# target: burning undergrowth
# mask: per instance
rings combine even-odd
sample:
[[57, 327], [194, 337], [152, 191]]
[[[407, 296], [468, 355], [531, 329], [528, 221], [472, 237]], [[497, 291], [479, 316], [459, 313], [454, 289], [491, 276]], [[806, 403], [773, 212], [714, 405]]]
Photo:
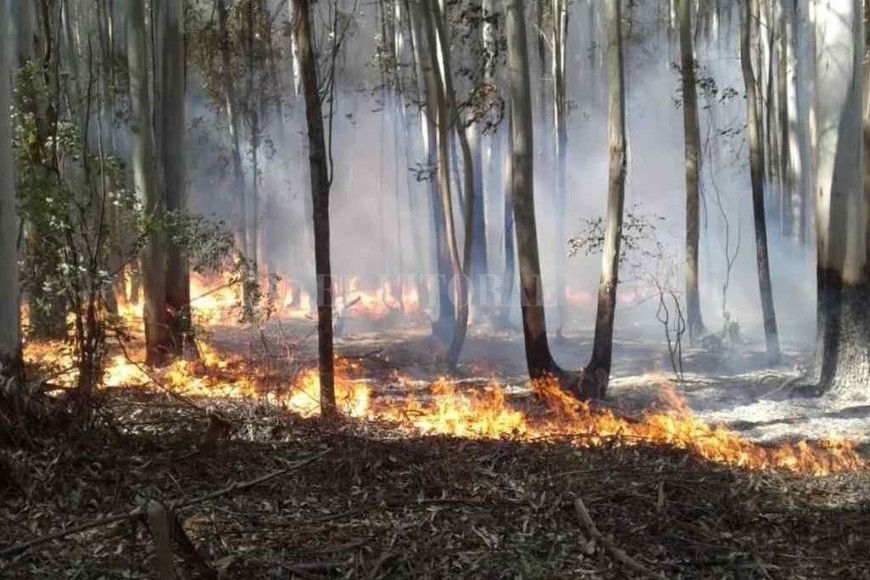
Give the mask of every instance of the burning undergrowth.
[[[208, 566], [224, 578], [309, 578], [578, 577], [624, 578], [625, 571], [579, 521], [574, 505], [581, 498], [600, 530], [639, 563], [668, 577], [685, 573], [698, 578], [763, 577], [769, 569], [784, 577], [859, 577], [868, 548], [866, 538], [851, 531], [867, 527], [865, 462], [847, 442], [803, 442], [773, 446], [755, 444], [728, 430], [699, 421], [664, 377], [656, 377], [661, 405], [635, 417], [584, 404], [563, 393], [552, 379], [527, 386], [496, 378], [447, 379], [400, 372], [401, 364], [378, 365], [375, 357], [347, 355], [337, 360], [337, 397], [347, 421], [327, 422], [318, 419], [319, 381], [314, 361], [299, 351], [264, 346], [270, 338], [228, 327], [212, 329], [214, 340], [199, 340], [200, 361], [178, 360], [163, 369], [144, 368], [135, 342], [108, 353], [100, 415], [111, 428], [97, 440], [44, 442], [33, 449], [0, 456], [7, 485], [2, 491], [0, 549], [153, 502], [196, 497], [260, 477], [297, 459], [330, 453], [295, 473], [179, 511], [180, 523]], [[14, 557], [0, 556], [2, 577], [150, 577], [157, 555], [145, 526], [121, 522], [38, 546]], [[70, 356], [60, 344], [29, 343], [25, 353], [31, 365], [38, 364], [48, 389], [74, 384]], [[179, 568], [195, 575], [191, 562], [178, 560]], [[29, 522], [26, 531], [11, 524], [17, 520]], [[208, 439], [217, 424], [221, 434]]]
[[[555, 379], [538, 381], [527, 387], [506, 385], [495, 378], [457, 381], [442, 377], [432, 381], [413, 380], [395, 370], [387, 377], [373, 376], [359, 360], [336, 359], [336, 397], [343, 416], [376, 423], [407, 435], [446, 435], [471, 439], [503, 439], [521, 441], [568, 441], [580, 448], [651, 445], [664, 445], [718, 464], [754, 470], [779, 470], [818, 475], [865, 469], [866, 463], [849, 441], [834, 440], [760, 445], [723, 426], [713, 426], [697, 418], [669, 381], [662, 376], [655, 379], [662, 404], [637, 416], [627, 416], [581, 402], [562, 391]], [[243, 400], [267, 404], [308, 418], [319, 413], [320, 385], [316, 364], [278, 365], [219, 351], [200, 340], [200, 361], [177, 360], [164, 369], [146, 370], [139, 362], [141, 355], [126, 350], [110, 357], [103, 380], [106, 389], [135, 386], [155, 388], [186, 401], [192, 401]], [[56, 383], [71, 382], [70, 364], [62, 348], [51, 344], [30, 344], [26, 356], [50, 367]]]

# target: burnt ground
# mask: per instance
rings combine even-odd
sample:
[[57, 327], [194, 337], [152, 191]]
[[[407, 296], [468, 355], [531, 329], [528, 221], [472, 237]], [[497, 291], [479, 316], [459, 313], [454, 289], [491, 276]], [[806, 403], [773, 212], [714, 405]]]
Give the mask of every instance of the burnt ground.
[[[54, 433], [48, 428], [0, 451], [0, 578], [159, 578], [160, 550], [137, 509], [153, 501], [172, 507], [196, 556], [176, 544], [174, 562], [182, 578], [628, 578], [634, 575], [605, 545], [614, 545], [650, 573], [665, 578], [870, 578], [870, 473], [863, 471], [820, 477], [734, 469], [705, 462], [687, 452], [654, 445], [579, 448], [566, 439], [535, 442], [466, 440], [442, 436], [414, 437], [386, 426], [353, 420], [333, 422], [302, 418], [254, 401], [208, 399], [189, 406], [154, 387], [106, 391], [92, 429]], [[765, 400], [795, 373], [792, 369], [763, 371], [756, 352], [749, 348], [721, 355], [718, 370], [711, 369], [708, 353], [690, 353], [688, 376], [677, 388], [701, 416], [716, 417], [758, 439], [788, 439], [811, 436], [806, 429], [826, 426], [860, 434], [867, 415], [860, 402]], [[426, 332], [364, 332], [348, 327], [338, 349], [387, 383], [395, 370], [427, 380], [443, 372]], [[629, 411], [649, 405], [657, 396], [640, 371], [663, 369], [661, 349], [647, 343], [620, 343], [610, 404]], [[521, 388], [524, 359], [516, 334], [476, 333], [470, 339], [460, 375], [494, 377]], [[302, 364], [311, 354], [306, 331], [287, 324], [280, 333], [271, 327], [265, 336], [233, 330], [212, 330], [211, 341], [218, 347], [255, 356], [265, 350], [291, 353]], [[98, 520], [110, 514], [118, 520], [10, 554], [2, 550], [59, 530]], [[555, 346], [556, 355], [565, 367], [580, 367], [588, 352], [589, 340], [580, 335]], [[210, 421], [206, 412], [218, 412], [233, 425], [215, 445], [203, 445]], [[577, 515], [579, 498], [605, 539], [596, 539]], [[276, 477], [245, 488], [232, 487], [271, 473]], [[295, 461], [317, 458], [300, 468]]]

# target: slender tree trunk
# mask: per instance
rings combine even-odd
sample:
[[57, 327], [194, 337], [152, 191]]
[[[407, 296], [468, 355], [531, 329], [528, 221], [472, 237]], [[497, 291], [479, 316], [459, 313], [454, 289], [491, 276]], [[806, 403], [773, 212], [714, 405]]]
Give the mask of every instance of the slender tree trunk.
[[556, 280], [555, 280], [559, 327], [557, 334], [561, 336], [567, 316], [565, 271], [565, 258], [567, 240], [565, 230], [567, 193], [566, 188], [567, 150], [567, 131], [566, 120], [568, 103], [567, 98], [567, 56], [568, 11], [567, 0], [553, 0], [552, 5], [552, 72], [554, 88], [555, 177], [556, 195]]
[[247, 87], [246, 106], [250, 127], [250, 139], [252, 170], [250, 196], [250, 216], [246, 208], [245, 212], [249, 219], [246, 225], [247, 233], [247, 242], [246, 253], [252, 263], [252, 270], [251, 275], [256, 277], [258, 273], [258, 250], [259, 234], [258, 230], [259, 208], [259, 186], [260, 182], [259, 155], [261, 136], [260, 109], [261, 97], [255, 94], [255, 77], [257, 65], [255, 51], [255, 12], [256, 4], [253, 0], [249, 0], [246, 9], [246, 37], [247, 67], [246, 81]]
[[685, 138], [686, 186], [686, 291], [687, 323], [691, 339], [697, 338], [705, 332], [701, 308], [699, 289], [700, 196], [700, 135], [698, 113], [697, 93], [691, 12], [691, 0], [677, 0], [678, 10], [681, 59], [681, 70], [684, 126]]
[[329, 206], [330, 182], [323, 119], [317, 74], [317, 65], [312, 43], [310, 7], [310, 0], [293, 0], [296, 8], [296, 21], [295, 34], [299, 52], [299, 59], [305, 100], [308, 132], [311, 185], [314, 212], [315, 256], [315, 265], [317, 284], [318, 348], [322, 414], [326, 416], [337, 414], [334, 383], [333, 306], [330, 254], [330, 237]]
[[[162, 21], [154, 25], [160, 27], [157, 57], [161, 59], [161, 76], [160, 107], [158, 111], [160, 151], [167, 212], [182, 212], [186, 210], [186, 158], [185, 135], [186, 131], [185, 98], [185, 70], [184, 11], [183, 2], [176, 0], [160, 0], [155, 2], [160, 8], [155, 12], [160, 15]], [[190, 284], [188, 260], [181, 247], [167, 240], [166, 304], [173, 352], [178, 355], [188, 352], [195, 353], [190, 308]]]
[[788, 178], [791, 194], [790, 206], [791, 210], [791, 224], [789, 229], [794, 245], [802, 245], [804, 236], [805, 202], [808, 192], [805, 180], [807, 173], [802, 140], [807, 128], [804, 122], [801, 91], [803, 91], [801, 73], [801, 68], [797, 61], [800, 56], [798, 41], [798, 0], [787, 0], [784, 9], [786, 38], [785, 43], [787, 67], [786, 80], [787, 100], [786, 105], [788, 154], [789, 168]]
[[771, 364], [778, 363], [780, 356], [780, 350], [772, 291], [768, 251], [764, 186], [764, 150], [761, 138], [760, 98], [756, 77], [752, 68], [751, 49], [752, 25], [758, 18], [758, 0], [745, 0], [745, 17], [741, 32], [741, 63], [747, 97], [747, 112], [750, 153], [750, 165], [756, 245], [756, 256], [768, 359]]
[[[467, 331], [469, 309], [468, 300], [468, 270], [474, 235], [474, 194], [473, 162], [469, 145], [461, 119], [457, 119], [459, 114], [453, 89], [449, 41], [443, 16], [437, 3], [432, 3], [425, 22], [426, 34], [429, 41], [430, 55], [433, 59], [431, 65], [437, 72], [441, 66], [440, 75], [436, 73], [436, 100], [438, 104], [438, 118], [439, 178], [445, 216], [445, 226], [455, 287], [454, 295], [455, 318], [452, 339], [446, 355], [447, 367], [453, 369], [457, 366]], [[453, 125], [462, 150], [464, 167], [464, 188], [466, 192], [464, 221], [466, 226], [463, 253], [460, 257], [453, 213], [453, 201], [450, 184], [449, 132]]]
[[13, 176], [12, 131], [10, 112], [12, 92], [12, 48], [10, 24], [11, 18], [9, 0], [0, 0], [0, 280], [3, 290], [0, 294], [0, 380], [18, 376], [21, 370], [21, 351], [17, 235], [19, 226], [16, 208], [15, 187]]
[[777, 43], [777, 96], [778, 127], [779, 149], [779, 180], [781, 189], [780, 194], [782, 201], [782, 221], [781, 230], [784, 237], [788, 238], [792, 236], [793, 215], [794, 211], [792, 206], [793, 194], [792, 168], [790, 142], [789, 103], [789, 88], [788, 77], [789, 71], [788, 52], [788, 32], [786, 8], [783, 4], [786, 0], [777, 0], [775, 9], [776, 15], [778, 36]]
[[247, 201], [246, 188], [240, 144], [240, 129], [238, 105], [235, 89], [231, 56], [231, 50], [229, 33], [227, 29], [227, 11], [226, 0], [216, 0], [218, 30], [222, 68], [221, 77], [226, 105], [230, 135], [233, 175], [233, 192], [236, 203], [236, 231], [238, 245], [244, 253], [248, 248], [247, 215]]
[[864, 58], [865, 54], [864, 13], [861, 0], [850, 0], [837, 3], [818, 3], [815, 8], [817, 41], [816, 54], [816, 142], [817, 164], [816, 200], [819, 331], [819, 362], [820, 379], [816, 389], [821, 392], [834, 391], [839, 395], [866, 398], [870, 375], [870, 275], [868, 265], [870, 205], [865, 193], [867, 169], [862, 148], [868, 129], [862, 90], [865, 79]]
[[[160, 223], [164, 217], [165, 203], [157, 181], [155, 152], [152, 134], [152, 111], [149, 87], [149, 68], [147, 62], [147, 35], [145, 21], [144, 0], [130, 0], [126, 3], [127, 13], [127, 44], [131, 99], [131, 159], [134, 176], [134, 183], [147, 217]], [[159, 365], [165, 362], [165, 357], [170, 345], [166, 311], [165, 242], [161, 227], [153, 228], [148, 235], [141, 261], [144, 295], [144, 319], [146, 343], [146, 364]]]
[[446, 15], [439, 8], [436, 12], [436, 28], [442, 53], [441, 58], [444, 65], [444, 74], [443, 79], [449, 117], [452, 121], [462, 154], [463, 168], [463, 180], [465, 193], [463, 222], [465, 227], [459, 279], [456, 285], [456, 317], [453, 337], [446, 356], [447, 368], [455, 369], [463, 348], [468, 327], [469, 309], [469, 290], [468, 285], [472, 259], [472, 251], [476, 244], [476, 238], [485, 233], [476, 227], [477, 201], [482, 189], [476, 180], [480, 169], [475, 170], [475, 163], [467, 135], [464, 120], [458, 106], [452, 79], [452, 60], [450, 48], [450, 41]]
[[520, 296], [523, 328], [528, 371], [532, 380], [541, 379], [551, 374], [559, 375], [563, 374], [552, 357], [548, 341], [544, 308], [534, 200], [534, 149], [532, 101], [524, 7], [522, 0], [505, 0], [510, 95], [511, 99], [511, 136], [513, 152], [511, 163], [511, 195], [514, 213], [517, 250], [519, 260]]
[[627, 162], [623, 45], [620, 0], [606, 0], [606, 16], [608, 32], [607, 50], [609, 77], [609, 182], [604, 249], [602, 256], [602, 270], [599, 286], [596, 322], [592, 358], [585, 370], [582, 396], [590, 398], [603, 398], [608, 386], [612, 360], [613, 336], [624, 203]]
[[438, 319], [433, 323], [433, 337], [440, 342], [445, 344], [449, 343], [455, 316], [454, 304], [450, 292], [450, 275], [451, 265], [449, 245], [445, 224], [446, 220], [443, 197], [440, 193], [442, 181], [439, 165], [438, 135], [439, 131], [437, 120], [439, 107], [437, 88], [440, 82], [438, 78], [438, 68], [433, 65], [432, 49], [428, 35], [424, 32], [427, 16], [421, 2], [411, 1], [409, 5], [411, 23], [421, 84], [420, 88], [425, 101], [424, 114], [424, 128], [427, 168], [438, 173], [428, 177], [430, 207], [433, 227], [436, 258], [436, 290], [439, 307]]

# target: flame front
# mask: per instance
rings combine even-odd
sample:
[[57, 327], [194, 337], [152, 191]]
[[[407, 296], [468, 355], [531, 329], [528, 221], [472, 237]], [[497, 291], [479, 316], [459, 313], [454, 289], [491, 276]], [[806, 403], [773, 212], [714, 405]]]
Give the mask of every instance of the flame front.
[[[697, 418], [669, 382], [659, 377], [661, 398], [666, 410], [646, 413], [636, 420], [594, 409], [564, 392], [555, 378], [535, 381], [531, 388], [543, 405], [523, 404], [523, 408], [510, 402], [504, 386], [491, 379], [485, 387], [469, 387], [441, 378], [423, 390], [424, 394], [395, 399], [375, 391], [358, 363], [339, 358], [336, 362], [335, 391], [340, 411], [347, 416], [375, 421], [417, 434], [439, 434], [468, 438], [531, 440], [564, 439], [580, 447], [658, 445], [686, 451], [712, 462], [753, 470], [779, 469], [799, 473], [822, 475], [866, 468], [866, 462], [859, 456], [850, 442], [837, 440], [769, 446], [756, 444], [724, 426], [712, 426]], [[200, 343], [201, 361], [178, 360], [165, 369], [150, 371], [120, 355], [109, 359], [104, 377], [104, 387], [142, 386], [156, 379], [166, 388], [188, 397], [259, 399], [308, 417], [320, 413], [320, 379], [316, 366], [304, 370], [288, 385], [279, 374], [270, 374], [238, 357], [225, 357], [205, 343]], [[69, 352], [50, 344], [27, 344], [26, 358], [58, 371], [70, 368], [72, 359]], [[404, 392], [410, 389], [411, 381], [399, 376]]]

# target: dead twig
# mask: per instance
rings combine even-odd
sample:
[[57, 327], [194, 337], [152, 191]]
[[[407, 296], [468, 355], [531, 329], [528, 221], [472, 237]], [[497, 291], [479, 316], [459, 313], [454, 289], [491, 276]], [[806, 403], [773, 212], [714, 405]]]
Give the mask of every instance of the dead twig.
[[588, 512], [581, 498], [574, 499], [574, 507], [581, 524], [589, 536], [603, 545], [606, 552], [614, 559], [632, 571], [645, 577], [659, 580], [663, 580], [665, 576], [653, 572], [632, 558], [615, 544], [612, 540], [604, 536], [598, 529]]

